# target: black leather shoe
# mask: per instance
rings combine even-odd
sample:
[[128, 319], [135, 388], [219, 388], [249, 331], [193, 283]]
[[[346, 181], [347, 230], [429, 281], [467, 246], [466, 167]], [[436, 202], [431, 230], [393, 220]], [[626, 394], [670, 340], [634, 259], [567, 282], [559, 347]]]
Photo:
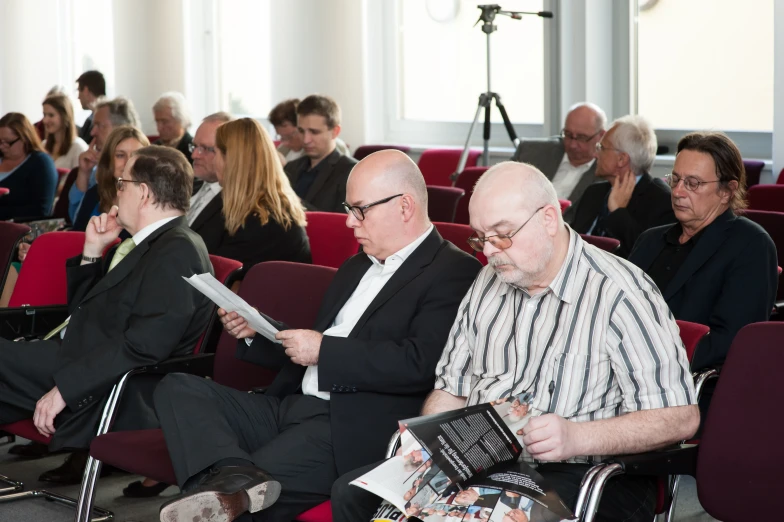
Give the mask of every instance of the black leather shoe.
[[27, 444], [18, 444], [11, 447], [8, 452], [9, 454], [29, 458], [38, 458], [46, 456], [49, 454], [48, 446], [37, 442], [32, 441]]
[[204, 475], [197, 487], [163, 504], [160, 511], [160, 522], [231, 522], [245, 512], [255, 513], [270, 506], [279, 498], [281, 485], [260, 469], [249, 466], [227, 466], [211, 470], [209, 474]]
[[131, 498], [149, 498], [157, 496], [169, 487], [171, 485], [161, 482], [159, 482], [151, 486], [144, 486], [142, 481], [134, 481], [125, 488], [123, 490], [123, 496]]
[[[61, 484], [78, 484], [82, 481], [84, 470], [88, 457], [88, 452], [85, 450], [73, 452], [67, 457], [62, 465], [54, 469], [47, 471], [40, 475], [39, 481], [56, 483]], [[103, 466], [100, 474], [101, 478], [111, 473], [109, 466]]]

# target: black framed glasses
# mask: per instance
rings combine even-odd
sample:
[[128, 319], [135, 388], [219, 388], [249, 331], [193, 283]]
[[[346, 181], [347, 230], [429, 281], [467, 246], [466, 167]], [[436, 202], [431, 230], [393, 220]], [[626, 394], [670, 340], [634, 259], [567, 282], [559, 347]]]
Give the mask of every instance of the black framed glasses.
[[397, 197], [403, 196], [405, 194], [399, 194], [395, 195], [361, 206], [354, 206], [350, 205], [346, 202], [342, 203], [346, 213], [351, 213], [357, 220], [362, 221], [365, 219], [365, 212], [372, 207], [388, 202]]
[[208, 153], [215, 153], [215, 147], [210, 147], [199, 145], [193, 143], [188, 144], [188, 148], [191, 154], [197, 151], [201, 154]]
[[502, 250], [508, 249], [512, 244], [512, 237], [525, 227], [538, 212], [548, 205], [545, 205], [540, 207], [515, 231], [509, 234], [500, 234], [483, 237], [469, 237], [467, 241], [470, 246], [475, 250], [479, 252], [483, 252], [485, 243], [489, 241], [495, 248]]
[[702, 185], [716, 183], [720, 183], [720, 180], [708, 181], [703, 181], [691, 176], [682, 177], [673, 172], [673, 173], [665, 175], [665, 180], [672, 189], [676, 188], [679, 183], [683, 181], [685, 189], [691, 192], [698, 190]]
[[9, 148], [19, 141], [20, 141], [21, 137], [17, 137], [17, 138], [11, 141], [0, 140], [0, 146], [5, 145], [9, 147]]
[[562, 129], [560, 135], [563, 139], [567, 140], [566, 139], [583, 143], [588, 143], [600, 133], [601, 129], [592, 135], [588, 136], [580, 134], [574, 134], [569, 131], [565, 129]]
[[116, 178], [115, 182], [116, 188], [118, 192], [123, 190], [123, 185], [125, 182], [132, 183], [142, 183], [141, 181], [137, 180], [126, 179], [120, 178]]

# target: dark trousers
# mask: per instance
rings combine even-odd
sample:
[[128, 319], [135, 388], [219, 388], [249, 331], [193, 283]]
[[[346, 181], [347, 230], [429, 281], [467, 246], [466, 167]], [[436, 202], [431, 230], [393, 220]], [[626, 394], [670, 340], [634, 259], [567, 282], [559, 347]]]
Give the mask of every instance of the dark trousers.
[[0, 424], [5, 424], [31, 418], [38, 400], [56, 385], [52, 376], [55, 370], [57, 350], [60, 344], [55, 341], [49, 341], [15, 342], [0, 338]]
[[280, 399], [260, 394], [250, 394], [217, 384], [210, 380], [183, 374], [171, 374], [164, 378], [155, 391], [154, 402], [178, 482], [181, 487], [188, 479], [224, 459], [241, 459], [249, 461], [281, 483], [282, 489], [279, 500], [271, 507], [254, 515], [254, 521], [290, 521], [302, 512], [328, 499], [331, 487], [337, 476], [332, 447], [328, 401], [304, 395], [295, 395]]
[[[656, 500], [656, 483], [654, 478], [618, 476], [608, 481], [603, 494], [595, 520], [602, 522], [651, 522]], [[381, 502], [379, 497], [356, 486], [350, 485], [350, 482], [377, 466], [379, 462], [368, 466], [354, 470], [340, 477], [333, 485], [331, 497], [333, 522], [346, 522], [369, 521], [378, 508]], [[539, 465], [537, 469], [550, 483], [570, 509], [574, 509], [579, 492], [580, 484], [583, 476], [590, 466], [577, 464], [549, 463]]]

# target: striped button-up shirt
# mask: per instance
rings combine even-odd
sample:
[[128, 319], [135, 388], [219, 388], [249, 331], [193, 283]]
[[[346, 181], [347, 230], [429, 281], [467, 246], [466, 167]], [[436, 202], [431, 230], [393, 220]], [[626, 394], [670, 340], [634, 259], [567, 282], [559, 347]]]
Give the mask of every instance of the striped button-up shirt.
[[[532, 296], [520, 288], [501, 282], [490, 265], [483, 269], [462, 302], [436, 372], [436, 388], [467, 399], [468, 406], [528, 391], [535, 393], [531, 408], [538, 413], [554, 413], [571, 421], [580, 422], [611, 418], [634, 411], [695, 404], [694, 385], [678, 327], [661, 294], [650, 278], [636, 266], [584, 242], [571, 228], [569, 249], [559, 273], [545, 291]], [[587, 462], [604, 458], [600, 455], [575, 457], [571, 462]], [[529, 454], [523, 453], [524, 460], [533, 461]]]

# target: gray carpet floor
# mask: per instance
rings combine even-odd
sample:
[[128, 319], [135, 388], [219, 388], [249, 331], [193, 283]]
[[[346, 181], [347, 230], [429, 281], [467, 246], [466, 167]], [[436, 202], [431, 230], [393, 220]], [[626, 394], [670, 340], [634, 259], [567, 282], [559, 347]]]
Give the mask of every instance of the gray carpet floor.
[[[135, 499], [125, 498], [122, 494], [122, 489], [139, 477], [123, 473], [114, 473], [99, 480], [96, 491], [96, 505], [114, 512], [116, 520], [122, 522], [148, 522], [158, 521], [158, 508], [165, 500], [178, 493], [178, 488], [170, 487], [159, 497], [148, 499]], [[64, 459], [64, 455], [56, 455], [34, 460], [18, 458], [7, 453], [9, 445], [1, 445], [0, 450], [0, 473], [23, 482], [26, 490], [43, 489], [74, 498], [78, 495], [78, 485], [70, 486], [54, 486], [50, 484], [38, 482], [37, 478], [43, 472], [60, 465]], [[0, 522], [69, 522], [73, 520], [74, 512], [71, 508], [47, 501], [41, 498], [7, 502], [0, 502]], [[695, 480], [690, 477], [683, 477], [677, 505], [676, 520], [680, 522], [710, 522], [716, 520], [706, 514], [699, 504], [697, 497]], [[26, 442], [17, 438], [17, 443]]]

